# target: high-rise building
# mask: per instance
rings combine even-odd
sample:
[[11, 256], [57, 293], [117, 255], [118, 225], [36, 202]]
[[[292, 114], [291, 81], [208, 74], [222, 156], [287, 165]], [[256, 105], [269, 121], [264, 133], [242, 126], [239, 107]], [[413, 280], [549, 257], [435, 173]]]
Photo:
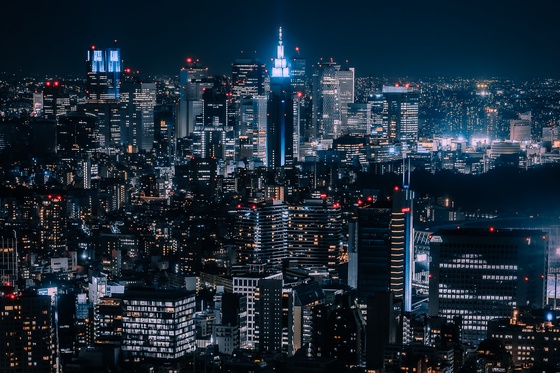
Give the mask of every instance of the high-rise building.
[[154, 145], [154, 109], [156, 105], [156, 83], [132, 82], [121, 83], [120, 96], [121, 138], [121, 145], [131, 146], [138, 150], [147, 151], [151, 151]]
[[195, 302], [195, 296], [194, 292], [179, 290], [153, 291], [148, 290], [126, 291], [123, 297], [122, 330], [122, 350], [125, 356], [172, 360], [178, 359], [195, 350], [195, 328], [194, 324]]
[[180, 96], [178, 112], [178, 120], [176, 128], [177, 140], [190, 135], [194, 130], [197, 116], [202, 114], [202, 94], [206, 88], [210, 88], [214, 85], [208, 79], [208, 68], [202, 66], [199, 60], [194, 60], [191, 58], [186, 58], [187, 65], [180, 70], [179, 78], [180, 82]]
[[0, 332], [2, 343], [0, 343], [0, 372], [57, 372], [59, 363], [56, 357], [56, 348], [55, 329], [51, 296], [28, 294], [23, 295], [11, 294], [6, 294], [0, 298]]
[[334, 139], [340, 136], [342, 132], [341, 123], [341, 118], [338, 71], [340, 70], [340, 65], [331, 60], [329, 61], [320, 61], [316, 66], [313, 74], [312, 93], [313, 100], [312, 117], [312, 126], [314, 129], [314, 136], [319, 139]]
[[259, 295], [259, 282], [262, 280], [282, 280], [282, 272], [272, 273], [273, 274], [257, 273], [248, 273], [233, 277], [233, 293], [243, 296], [246, 300], [246, 305], [245, 312], [240, 313], [240, 325], [239, 329], [240, 345], [241, 348], [254, 348], [258, 346], [259, 338], [258, 323], [256, 315], [258, 310], [257, 299], [257, 295]]
[[383, 112], [386, 123], [386, 132], [389, 139], [400, 142], [411, 143], [418, 141], [418, 126], [419, 94], [416, 88], [405, 85], [403, 86], [383, 86], [382, 92], [385, 98], [385, 102]]
[[388, 292], [390, 280], [390, 228], [392, 205], [391, 201], [381, 201], [373, 203], [373, 195], [370, 201], [362, 201], [363, 206], [359, 207], [355, 218], [349, 224], [349, 235], [348, 248], [349, 264], [348, 285], [357, 290], [358, 300], [364, 304], [366, 299], [380, 292]]
[[282, 39], [282, 27], [279, 30], [279, 41], [277, 49], [277, 55], [275, 59], [270, 80], [270, 90], [268, 98], [267, 111], [268, 118], [267, 125], [267, 166], [273, 170], [279, 167], [292, 164], [294, 155], [294, 116], [292, 90], [289, 68], [287, 64], [287, 60], [284, 54], [284, 47]]
[[331, 272], [337, 272], [341, 252], [342, 232], [342, 216], [340, 204], [327, 198], [305, 199], [302, 204], [290, 206], [289, 211], [288, 234], [288, 256], [289, 260], [303, 266], [328, 268]]
[[40, 235], [39, 240], [40, 247], [44, 250], [48, 250], [52, 252], [61, 253], [66, 250], [67, 229], [66, 228], [67, 216], [64, 207], [64, 200], [62, 196], [58, 195], [48, 195], [42, 197], [38, 210], [39, 216]]
[[235, 239], [237, 251], [237, 259], [238, 263], [247, 265], [252, 264], [281, 268], [282, 260], [286, 257], [288, 241], [287, 235], [288, 221], [288, 206], [280, 201], [276, 200], [272, 200], [257, 204], [252, 204], [248, 206], [240, 206], [237, 211], [237, 215], [236, 234]]
[[193, 156], [203, 158], [213, 158], [225, 160], [235, 160], [235, 133], [232, 125], [229, 125], [229, 109], [231, 103], [229, 97], [226, 93], [221, 91], [220, 87], [206, 88], [202, 96], [203, 109], [200, 115], [196, 116], [196, 123], [193, 134]]
[[122, 72], [122, 62], [119, 48], [111, 48], [103, 49], [92, 46], [87, 53], [87, 69], [86, 98], [89, 100], [115, 100], [119, 99], [120, 80], [120, 76]]
[[272, 352], [278, 352], [282, 351], [282, 340], [284, 325], [282, 297], [283, 299], [283, 280], [279, 279], [261, 279], [259, 282], [257, 302], [258, 331], [259, 341], [259, 349], [263, 351]]
[[347, 68], [342, 68], [336, 72], [337, 77], [339, 85], [338, 93], [339, 97], [340, 110], [341, 120], [341, 133], [347, 133], [347, 125], [348, 105], [354, 103], [355, 97], [355, 91], [354, 87], [355, 83], [355, 73], [354, 68], [350, 67], [345, 67]]
[[70, 110], [70, 97], [65, 91], [62, 82], [56, 79], [54, 80], [47, 80], [43, 88], [43, 113], [46, 118], [51, 119], [56, 119], [58, 115], [63, 114]]
[[0, 285], [5, 286], [16, 286], [18, 278], [18, 263], [17, 240], [15, 232], [11, 235], [6, 235], [2, 234], [0, 238]]
[[531, 230], [462, 229], [442, 230], [434, 233], [431, 239], [430, 246], [429, 310], [430, 316], [441, 316], [452, 322], [456, 319], [461, 319], [462, 341], [475, 344], [486, 338], [488, 320], [507, 317], [512, 314], [514, 308], [529, 305], [536, 308], [544, 307], [547, 272], [548, 236], [543, 231]]
[[403, 312], [410, 312], [412, 309], [411, 303], [414, 253], [413, 212], [413, 206], [414, 192], [409, 189], [407, 181], [402, 188], [395, 187], [393, 195], [390, 228], [390, 275], [389, 290], [395, 294], [395, 299], [403, 301]]
[[264, 63], [262, 63], [255, 59], [247, 58], [236, 59], [232, 66], [232, 88], [233, 98], [238, 102], [241, 98], [248, 97], [261, 96], [265, 94], [265, 75], [266, 67]]

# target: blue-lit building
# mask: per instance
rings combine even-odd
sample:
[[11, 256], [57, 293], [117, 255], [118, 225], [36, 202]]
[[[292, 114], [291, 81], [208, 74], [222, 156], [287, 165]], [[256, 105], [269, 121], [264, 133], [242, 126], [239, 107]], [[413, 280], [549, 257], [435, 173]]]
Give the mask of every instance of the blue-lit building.
[[279, 30], [279, 42], [277, 48], [277, 57], [275, 58], [270, 81], [270, 89], [267, 107], [268, 118], [267, 125], [267, 166], [272, 169], [293, 163], [294, 151], [294, 131], [293, 98], [292, 88], [289, 68], [284, 53], [284, 48], [282, 40], [282, 27]]
[[91, 46], [87, 53], [87, 85], [86, 90], [87, 98], [91, 100], [110, 100], [119, 98], [119, 91], [120, 75], [122, 71], [122, 64], [120, 50], [119, 48], [110, 48], [102, 49]]

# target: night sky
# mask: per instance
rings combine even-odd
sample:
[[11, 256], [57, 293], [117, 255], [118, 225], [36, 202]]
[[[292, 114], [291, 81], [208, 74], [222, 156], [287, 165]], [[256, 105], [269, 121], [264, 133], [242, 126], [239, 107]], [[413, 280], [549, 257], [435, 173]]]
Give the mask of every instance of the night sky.
[[253, 1], [169, 0], [136, 2], [117, 0], [82, 1], [13, 0], [0, 4], [0, 72], [82, 76], [85, 71], [86, 50], [92, 45], [108, 47], [117, 39], [125, 66], [140, 70], [144, 74], [177, 74], [186, 57], [199, 58], [212, 74], [230, 74], [230, 64], [239, 56], [256, 56], [265, 62], [274, 57], [278, 26], [283, 25], [287, 55], [298, 45], [309, 66], [322, 58], [332, 58], [341, 64], [347, 59], [358, 75], [421, 77], [425, 76], [502, 77], [520, 78], [560, 76], [560, 23], [550, 1], [473, 1], [349, 0], [337, 2], [301, 0]]

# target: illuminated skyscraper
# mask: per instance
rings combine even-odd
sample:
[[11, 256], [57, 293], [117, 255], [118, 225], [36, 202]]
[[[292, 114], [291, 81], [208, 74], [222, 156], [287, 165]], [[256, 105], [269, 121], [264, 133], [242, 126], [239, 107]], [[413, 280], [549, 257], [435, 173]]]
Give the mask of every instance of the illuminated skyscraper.
[[314, 128], [314, 135], [319, 139], [334, 139], [340, 136], [341, 132], [341, 119], [338, 72], [341, 66], [331, 60], [327, 62], [321, 61], [317, 64], [313, 77], [313, 101], [312, 124]]
[[240, 207], [237, 212], [237, 225], [235, 241], [237, 249], [238, 263], [249, 265], [252, 264], [281, 268], [282, 260], [286, 257], [287, 247], [288, 206], [279, 201], [267, 201], [266, 203], [256, 204], [245, 207]]
[[156, 105], [156, 83], [132, 82], [122, 83], [120, 102], [121, 130], [121, 144], [135, 146], [138, 150], [149, 151], [154, 147], [154, 109]]
[[408, 184], [405, 182], [403, 188], [394, 187], [393, 200], [390, 227], [390, 277], [389, 290], [395, 294], [395, 299], [403, 301], [403, 312], [410, 312], [412, 309], [411, 303], [414, 251], [413, 234], [413, 206], [414, 192], [410, 190]]
[[384, 124], [387, 137], [392, 140], [400, 142], [416, 142], [418, 139], [418, 124], [419, 94], [415, 88], [407, 86], [383, 86], [382, 92], [385, 99], [383, 113], [386, 124]]
[[122, 72], [122, 62], [119, 48], [112, 48], [102, 49], [92, 46], [87, 53], [87, 73], [86, 96], [87, 100], [114, 100], [119, 99], [120, 75]]
[[170, 360], [178, 359], [195, 350], [195, 328], [194, 324], [195, 302], [195, 294], [187, 291], [179, 290], [155, 291], [143, 290], [125, 292], [122, 303], [123, 307], [122, 318], [122, 350], [125, 356]]
[[232, 66], [232, 91], [234, 99], [238, 101], [242, 98], [250, 96], [252, 97], [265, 95], [265, 75], [266, 65], [255, 59], [245, 58], [242, 59], [236, 59]]
[[202, 114], [202, 96], [203, 92], [206, 88], [210, 88], [214, 85], [208, 79], [208, 68], [202, 66], [199, 61], [191, 58], [186, 58], [187, 65], [181, 69], [179, 76], [180, 84], [180, 94], [178, 120], [176, 128], [176, 135], [178, 140], [190, 135], [194, 130], [197, 116]]
[[303, 266], [322, 267], [335, 272], [338, 268], [342, 237], [342, 218], [340, 204], [326, 198], [324, 199], [307, 199], [300, 205], [290, 206], [288, 234], [288, 258]]
[[348, 122], [347, 120], [348, 112], [348, 105], [354, 103], [355, 96], [354, 83], [355, 73], [354, 68], [351, 67], [347, 68], [341, 69], [336, 72], [339, 85], [338, 93], [339, 97], [340, 106], [341, 124], [341, 133], [348, 134], [347, 126]]
[[0, 334], [2, 342], [0, 346], [0, 372], [58, 372], [57, 361], [55, 357], [56, 347], [54, 319], [52, 311], [51, 297], [46, 295], [37, 295], [31, 294], [22, 296], [12, 294], [0, 297]]
[[461, 321], [462, 342], [476, 344], [487, 337], [487, 322], [492, 319], [509, 317], [515, 308], [528, 305], [538, 309], [544, 307], [548, 261], [548, 237], [545, 232], [534, 230], [518, 230], [472, 229], [463, 228], [452, 230], [439, 230], [432, 235], [430, 246], [429, 315], [445, 317], [449, 323], [458, 317]]
[[267, 108], [268, 117], [267, 128], [267, 165], [271, 170], [292, 163], [294, 154], [294, 119], [292, 89], [289, 69], [287, 64], [287, 60], [284, 54], [284, 48], [282, 40], [282, 29], [280, 26], [279, 33], [279, 41], [277, 49], [277, 56], [274, 60], [274, 64], [270, 81], [270, 89]]

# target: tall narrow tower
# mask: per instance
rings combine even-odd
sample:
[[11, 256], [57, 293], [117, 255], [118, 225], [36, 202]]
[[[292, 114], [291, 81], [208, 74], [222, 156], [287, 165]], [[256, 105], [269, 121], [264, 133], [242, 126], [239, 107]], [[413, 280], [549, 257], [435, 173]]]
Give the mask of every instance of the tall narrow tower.
[[282, 29], [280, 26], [279, 33], [279, 42], [277, 48], [277, 57], [275, 58], [270, 81], [270, 90], [268, 99], [267, 110], [268, 117], [267, 124], [267, 166], [272, 169], [292, 163], [293, 159], [293, 134], [294, 130], [293, 113], [293, 100], [290, 73], [284, 53], [284, 48], [282, 38]]
[[413, 242], [413, 206], [414, 192], [409, 189], [410, 172], [409, 174], [410, 165], [406, 167], [406, 159], [403, 158], [403, 188], [395, 187], [393, 195], [393, 202], [390, 226], [390, 291], [394, 293], [397, 300], [402, 300], [403, 304], [403, 311], [407, 312], [411, 311], [412, 282], [413, 272], [414, 249]]

